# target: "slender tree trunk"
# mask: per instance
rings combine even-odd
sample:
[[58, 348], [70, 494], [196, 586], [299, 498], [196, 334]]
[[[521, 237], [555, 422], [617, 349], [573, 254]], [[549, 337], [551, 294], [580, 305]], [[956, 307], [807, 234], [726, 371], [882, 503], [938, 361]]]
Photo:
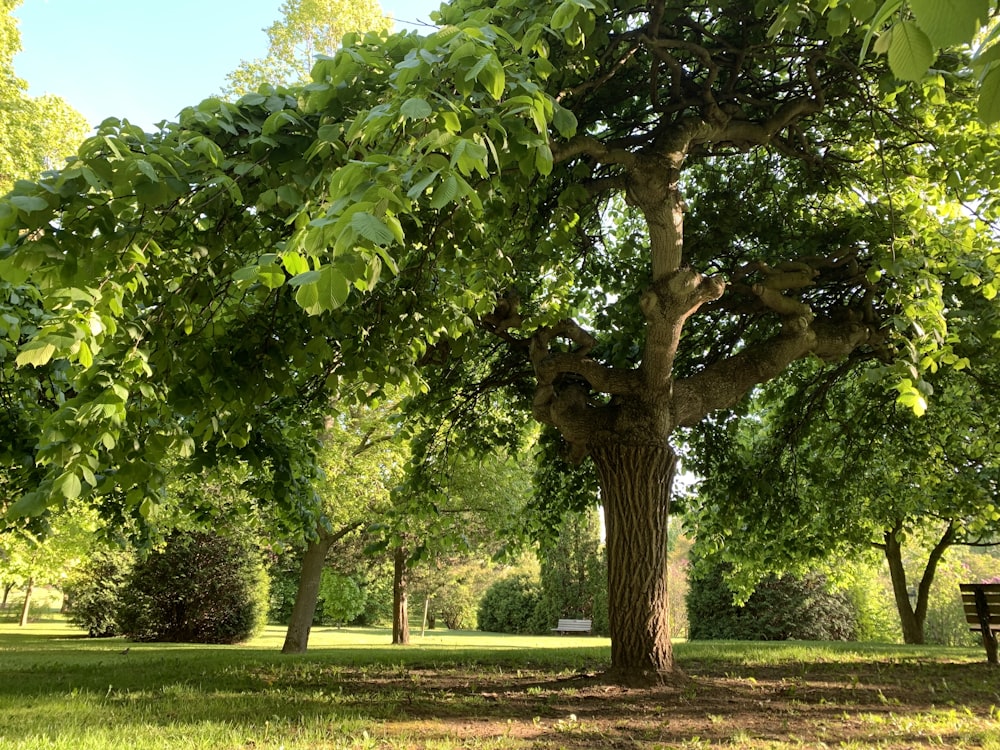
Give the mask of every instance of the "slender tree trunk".
[[29, 578], [26, 587], [19, 624], [20, 627], [25, 627], [28, 623], [31, 599], [33, 591], [33, 579]]
[[332, 545], [359, 527], [361, 523], [352, 523], [331, 534], [325, 530], [320, 530], [318, 538], [310, 543], [303, 554], [296, 597], [283, 644], [282, 653], [289, 654], [306, 652], [312, 623], [315, 615], [322, 573], [327, 555]]
[[15, 585], [13, 581], [4, 585], [2, 603], [0, 603], [0, 609], [6, 609], [8, 605], [9, 595]]
[[668, 587], [668, 518], [676, 458], [670, 447], [607, 445], [595, 449], [592, 455], [599, 472], [607, 534], [609, 625], [612, 642], [611, 671], [614, 676], [629, 681], [675, 674], [670, 633]]
[[402, 547], [397, 547], [394, 554], [393, 607], [393, 628], [392, 643], [402, 645], [409, 644], [410, 638], [408, 616], [408, 598], [407, 559], [406, 550]]
[[888, 563], [895, 601], [900, 620], [904, 643], [921, 646], [925, 641], [924, 631], [931, 587], [939, 564], [945, 552], [954, 542], [956, 535], [954, 524], [950, 523], [930, 553], [916, 591], [915, 603], [910, 600], [906, 574], [902, 560], [902, 551], [898, 536], [901, 529], [897, 528], [885, 534], [885, 543], [881, 547]]
[[910, 599], [905, 569], [902, 562], [901, 547], [895, 530], [885, 534], [885, 542], [883, 549], [888, 564], [895, 602], [905, 643], [917, 645], [924, 643], [923, 621], [919, 619]]

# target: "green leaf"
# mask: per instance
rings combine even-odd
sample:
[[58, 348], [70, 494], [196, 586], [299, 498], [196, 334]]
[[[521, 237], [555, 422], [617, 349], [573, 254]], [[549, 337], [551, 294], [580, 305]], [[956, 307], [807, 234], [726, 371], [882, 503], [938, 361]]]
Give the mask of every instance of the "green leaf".
[[994, 67], [985, 76], [980, 86], [977, 110], [979, 116], [986, 124], [992, 124], [1000, 121], [1000, 67]]
[[849, 28], [853, 18], [851, 11], [846, 7], [842, 5], [831, 9], [827, 17], [827, 30], [831, 37], [839, 37], [846, 33]]
[[558, 106], [555, 109], [552, 120], [552, 124], [563, 138], [572, 138], [576, 133], [578, 125], [577, 119], [574, 113], [564, 107]]
[[554, 30], [559, 31], [568, 29], [575, 19], [580, 8], [576, 3], [571, 0], [564, 0], [557, 8], [552, 16], [551, 22], [551, 26]]
[[40, 491], [27, 492], [11, 506], [5, 516], [9, 519], [13, 519], [37, 516], [42, 514], [47, 509], [47, 499], [44, 493]]
[[407, 196], [412, 200], [416, 200], [425, 193], [427, 189], [437, 178], [441, 171], [439, 169], [432, 172], [417, 182], [413, 184], [407, 192]]
[[876, 9], [875, 0], [850, 0], [850, 10], [854, 18], [861, 22], [868, 20], [874, 13]]
[[408, 119], [416, 120], [429, 118], [433, 114], [433, 110], [431, 106], [425, 99], [418, 97], [412, 97], [402, 104], [400, 111]]
[[74, 472], [67, 471], [58, 477], [53, 484], [53, 491], [61, 494], [64, 499], [73, 500], [80, 496], [82, 489], [82, 485], [80, 480]]
[[888, 52], [889, 65], [896, 77], [908, 81], [918, 81], [924, 76], [934, 60], [935, 55], [933, 46], [930, 40], [917, 24], [911, 21], [902, 21], [894, 26]]
[[455, 199], [458, 193], [458, 182], [455, 175], [450, 175], [444, 181], [433, 190], [430, 206], [435, 209], [441, 209]]
[[281, 262], [288, 273], [294, 276], [305, 273], [309, 271], [309, 264], [308, 259], [298, 253], [292, 252], [286, 252], [281, 255]]
[[333, 310], [343, 305], [348, 299], [350, 292], [350, 284], [347, 278], [339, 271], [332, 266], [327, 265], [318, 271], [309, 273], [316, 274], [315, 279], [301, 284], [296, 294], [296, 302], [310, 315], [316, 315]]
[[963, 44], [971, 42], [978, 30], [988, 19], [990, 0], [910, 0], [910, 7], [918, 25], [927, 35], [935, 47], [943, 47]]
[[9, 202], [17, 208], [27, 213], [30, 213], [43, 210], [47, 208], [48, 204], [43, 198], [36, 196], [14, 195], [9, 197]]
[[364, 212], [357, 212], [351, 218], [351, 225], [354, 230], [374, 244], [384, 246], [392, 244], [394, 240], [394, 236], [391, 230], [379, 219], [370, 213]]
[[36, 366], [43, 366], [49, 362], [56, 351], [56, 347], [52, 343], [42, 340], [35, 340], [26, 344], [17, 356], [16, 361], [17, 366], [31, 365]]
[[863, 42], [861, 51], [858, 59], [860, 64], [866, 56], [873, 37], [876, 33], [883, 37], [882, 29], [884, 25], [888, 20], [902, 5], [902, 0], [886, 0], [873, 19]]

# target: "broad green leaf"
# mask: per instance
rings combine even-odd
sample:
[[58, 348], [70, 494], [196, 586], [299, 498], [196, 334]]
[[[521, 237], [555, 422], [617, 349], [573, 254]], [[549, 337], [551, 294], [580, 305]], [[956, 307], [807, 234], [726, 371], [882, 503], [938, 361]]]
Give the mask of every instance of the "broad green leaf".
[[994, 67], [985, 76], [980, 86], [977, 110], [979, 117], [989, 125], [1000, 121], [1000, 67]]
[[16, 363], [19, 366], [29, 365], [36, 366], [43, 366], [49, 362], [56, 351], [56, 347], [52, 343], [41, 340], [34, 340], [25, 345], [17, 356]]
[[280, 287], [285, 283], [286, 277], [284, 271], [279, 267], [274, 264], [260, 267], [258, 277], [261, 284], [270, 289], [276, 289]]
[[433, 114], [433, 110], [431, 106], [425, 99], [418, 97], [413, 97], [404, 102], [399, 111], [408, 119], [416, 120], [429, 118]]
[[888, 52], [889, 65], [896, 77], [909, 81], [918, 81], [924, 76], [934, 60], [935, 55], [933, 45], [925, 33], [913, 21], [902, 21], [894, 26]]
[[47, 499], [44, 493], [40, 491], [34, 491], [23, 494], [7, 511], [6, 518], [13, 519], [31, 517], [40, 515], [47, 509]]
[[863, 22], [869, 19], [875, 13], [876, 7], [875, 0], [851, 0], [849, 5], [851, 13], [858, 21]]
[[827, 17], [827, 30], [831, 37], [839, 37], [846, 33], [849, 28], [853, 18], [851, 11], [845, 6], [841, 5], [831, 9]]
[[434, 188], [430, 204], [433, 209], [440, 209], [450, 203], [457, 197], [458, 191], [458, 182], [455, 175], [449, 175], [443, 182]]
[[432, 172], [417, 182], [413, 184], [411, 188], [407, 191], [407, 195], [411, 200], [415, 200], [421, 197], [439, 175], [442, 170], [439, 169]]
[[36, 196], [14, 195], [8, 198], [9, 202], [20, 210], [30, 213], [46, 209], [48, 204], [43, 198]]
[[559, 31], [568, 29], [575, 19], [577, 14], [580, 9], [579, 5], [571, 0], [564, 0], [556, 9], [552, 16], [551, 22], [551, 26], [554, 30]]
[[310, 315], [316, 315], [336, 309], [346, 302], [350, 293], [350, 285], [348, 279], [338, 270], [332, 266], [327, 265], [315, 273], [315, 280], [301, 284], [296, 294], [296, 302]]
[[308, 259], [298, 253], [292, 252], [286, 252], [281, 255], [281, 262], [287, 272], [293, 276], [305, 273], [309, 271], [309, 264]]
[[72, 471], [67, 471], [58, 477], [53, 484], [53, 490], [61, 494], [64, 499], [73, 500], [80, 496], [82, 489], [82, 485], [80, 479]]
[[366, 212], [357, 212], [351, 218], [351, 226], [359, 234], [370, 241], [374, 244], [383, 246], [391, 244], [394, 240], [393, 232], [379, 219], [375, 216]]
[[910, 0], [910, 7], [919, 26], [927, 35], [935, 47], [944, 47], [969, 43], [988, 18], [990, 4], [989, 0]]
[[576, 135], [578, 123], [577, 119], [573, 112], [561, 106], [557, 106], [554, 111], [552, 122], [553, 125], [561, 136], [568, 139]]

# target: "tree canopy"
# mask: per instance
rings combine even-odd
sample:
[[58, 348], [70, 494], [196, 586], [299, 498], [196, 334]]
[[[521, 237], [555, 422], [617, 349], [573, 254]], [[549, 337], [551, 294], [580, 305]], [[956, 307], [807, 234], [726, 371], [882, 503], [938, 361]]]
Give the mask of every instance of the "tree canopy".
[[737, 402], [798, 360], [878, 359], [899, 385], [899, 399], [920, 411], [928, 394], [923, 372], [961, 360], [947, 334], [941, 277], [967, 278], [985, 299], [994, 297], [992, 136], [977, 123], [967, 50], [958, 47], [922, 85], [906, 85], [863, 47], [890, 20], [855, 2], [846, 28], [817, 10], [769, 0], [701, 3], [571, 0], [546, 5], [519, 0], [458, 0], [439, 9], [433, 34], [346, 34], [336, 56], [316, 62], [309, 85], [260, 89], [234, 102], [206, 100], [151, 135], [125, 123], [106, 122], [65, 169], [36, 183], [20, 183], [0, 207], [0, 275], [41, 288], [46, 319], [24, 340], [16, 361], [26, 369], [65, 363], [72, 389], [44, 423], [38, 456], [49, 475], [14, 505], [13, 514], [34, 514], [84, 494], [114, 495], [136, 505], [155, 488], [156, 467], [165, 455], [258, 450], [270, 423], [288, 423], [333, 393], [371, 394], [403, 382], [447, 405], [497, 388], [559, 434], [570, 460], [593, 460], [607, 513], [612, 668], [625, 677], [668, 673], [673, 665], [666, 605], [666, 521], [676, 460], [670, 436]]
[[228, 97], [237, 97], [255, 91], [262, 85], [308, 84], [313, 66], [321, 56], [332, 57], [336, 52], [344, 35], [351, 32], [386, 31], [391, 28], [391, 19], [384, 16], [377, 0], [285, 0], [280, 7], [282, 17], [265, 30], [269, 40], [268, 54], [263, 58], [244, 62], [228, 76], [225, 92]]

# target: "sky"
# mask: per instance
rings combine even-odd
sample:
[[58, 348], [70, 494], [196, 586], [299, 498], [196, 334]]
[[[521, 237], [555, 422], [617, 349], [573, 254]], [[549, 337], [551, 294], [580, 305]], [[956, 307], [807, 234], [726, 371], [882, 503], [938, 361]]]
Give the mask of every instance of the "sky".
[[[220, 91], [227, 75], [243, 61], [264, 56], [268, 39], [263, 29], [280, 18], [280, 0], [24, 0], [14, 14], [19, 20], [22, 50], [14, 59], [15, 74], [27, 82], [30, 95], [54, 94], [63, 98], [94, 126], [109, 116], [124, 118], [149, 130], [161, 119], [173, 120], [180, 110]], [[429, 13], [440, 5], [440, 0], [380, 0], [383, 11], [395, 19], [397, 30], [428, 22]]]

